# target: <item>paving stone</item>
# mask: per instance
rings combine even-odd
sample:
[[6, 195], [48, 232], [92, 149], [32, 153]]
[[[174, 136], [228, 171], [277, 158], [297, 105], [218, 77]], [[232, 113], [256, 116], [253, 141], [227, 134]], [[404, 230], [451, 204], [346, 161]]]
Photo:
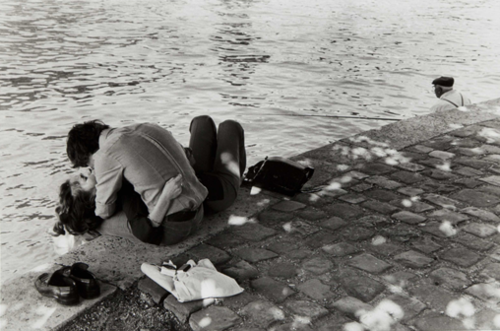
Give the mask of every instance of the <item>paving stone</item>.
[[393, 267], [391, 265], [383, 261], [378, 259], [372, 255], [364, 253], [355, 257], [348, 262], [348, 265], [352, 266], [361, 270], [374, 274], [380, 274]]
[[276, 204], [271, 207], [273, 209], [278, 211], [287, 212], [292, 212], [301, 209], [305, 208], [307, 206], [304, 204], [296, 201], [284, 200]]
[[400, 209], [392, 205], [386, 203], [373, 201], [366, 201], [361, 204], [362, 207], [370, 209], [383, 214], [388, 215], [393, 213], [399, 210]]
[[496, 330], [500, 329], [500, 327], [498, 324], [498, 320], [500, 317], [500, 313], [496, 311], [489, 309], [484, 309], [474, 315], [475, 322], [474, 326], [476, 330]]
[[284, 311], [275, 305], [267, 301], [263, 300], [257, 300], [252, 302], [247, 305], [241, 310], [241, 314], [248, 317], [250, 321], [263, 328], [267, 328], [269, 326], [273, 323], [277, 321], [285, 320], [286, 315]]
[[410, 322], [416, 326], [418, 330], [429, 331], [439, 330], [440, 331], [450, 331], [471, 330], [463, 324], [461, 320], [456, 319], [443, 315], [434, 313], [432, 314], [428, 314], [421, 316]]
[[363, 192], [367, 190], [372, 188], [373, 186], [373, 185], [365, 183], [360, 183], [360, 184], [353, 186], [350, 189], [356, 192]]
[[390, 203], [399, 208], [402, 208], [414, 213], [421, 213], [434, 209], [434, 207], [430, 205], [415, 199], [416, 200], [408, 199], [404, 199], [400, 200], [395, 200]]
[[339, 217], [345, 220], [346, 220], [361, 216], [364, 213], [362, 209], [358, 207], [343, 203], [335, 203], [324, 207], [324, 210], [328, 213], [333, 216]]
[[356, 222], [366, 227], [383, 227], [394, 223], [396, 222], [392, 221], [389, 217], [373, 214], [369, 215], [359, 218]]
[[495, 163], [499, 163], [500, 161], [500, 155], [498, 154], [491, 154], [487, 156], [482, 158], [482, 160], [489, 162]]
[[347, 194], [340, 197], [339, 196], [339, 200], [340, 200], [353, 204], [357, 204], [362, 202], [366, 200], [366, 199], [363, 195], [355, 194], [354, 194], [350, 193], [352, 194]]
[[346, 242], [342, 242], [338, 243], [325, 245], [322, 248], [322, 250], [336, 257], [339, 257], [353, 254], [359, 252], [359, 249], [352, 245]]
[[472, 126], [467, 126], [463, 128], [450, 132], [451, 135], [464, 138], [477, 133], [480, 129], [481, 131], [481, 127], [476, 125], [470, 125]]
[[478, 147], [480, 146], [481, 142], [475, 139], [468, 138], [466, 139], [462, 139], [454, 141], [453, 145], [459, 147], [473, 148]]
[[465, 232], [460, 232], [457, 236], [453, 237], [452, 240], [465, 246], [473, 250], [478, 251], [488, 251], [494, 245], [492, 242], [481, 239], [475, 236]]
[[331, 291], [331, 287], [322, 283], [319, 279], [309, 279], [297, 287], [299, 291], [316, 300], [324, 300], [333, 297], [334, 294]]
[[460, 157], [453, 160], [457, 163], [470, 167], [477, 169], [485, 169], [489, 168], [492, 164], [492, 162], [488, 162], [488, 161], [474, 159], [466, 157]]
[[430, 151], [429, 156], [436, 158], [442, 159], [443, 160], [447, 160], [452, 158], [455, 157], [455, 154], [448, 152], [436, 150], [435, 150], [431, 152]]
[[470, 178], [461, 178], [459, 179], [454, 181], [454, 184], [460, 185], [471, 189], [479, 186], [484, 184], [484, 183], [474, 179]]
[[483, 172], [479, 170], [473, 168], [467, 167], [459, 167], [456, 169], [454, 169], [454, 172], [458, 174], [463, 176], [474, 177], [483, 175]]
[[379, 282], [367, 277], [361, 276], [354, 276], [350, 277], [343, 277], [341, 281], [343, 287], [347, 294], [363, 301], [368, 302], [374, 299], [378, 295], [384, 291], [385, 286]]
[[141, 279], [138, 283], [138, 289], [142, 292], [147, 294], [151, 296], [152, 299], [155, 304], [160, 304], [166, 297], [169, 293], [168, 291], [167, 291], [162, 287], [148, 277], [147, 276], [143, 279]]
[[453, 248], [441, 254], [441, 258], [456, 264], [459, 266], [467, 268], [475, 264], [480, 261], [482, 257], [472, 251], [462, 247], [456, 247], [458, 248]]
[[334, 231], [348, 224], [348, 223], [338, 217], [332, 217], [330, 218], [325, 220], [319, 223], [320, 226]]
[[405, 266], [416, 269], [428, 267], [434, 260], [425, 255], [422, 254], [415, 251], [410, 250], [399, 254], [394, 257], [395, 260]]
[[223, 305], [228, 308], [234, 311], [238, 311], [247, 305], [251, 302], [252, 302], [259, 299], [259, 297], [253, 294], [250, 294], [248, 290], [234, 296], [223, 298], [219, 298], [218, 300], [222, 301]]
[[416, 163], [408, 162], [404, 163], [401, 163], [395, 166], [397, 167], [407, 171], [416, 172], [420, 171], [425, 169], [425, 167]]
[[411, 187], [404, 187], [400, 188], [396, 191], [398, 192], [405, 195], [410, 196], [410, 197], [417, 196], [425, 192], [425, 191], [419, 188]]
[[391, 180], [386, 177], [382, 176], [373, 176], [366, 179], [365, 180], [366, 182], [371, 184], [375, 184], [383, 188], [385, 188], [391, 190], [395, 189], [404, 185], [400, 183], [392, 180]]
[[285, 307], [289, 310], [294, 314], [300, 316], [309, 318], [309, 320], [315, 320], [324, 316], [330, 312], [323, 307], [315, 303], [310, 301], [300, 300], [291, 300], [286, 302]]
[[293, 201], [296, 201], [307, 205], [320, 206], [325, 204], [328, 203], [328, 200], [315, 193], [299, 193], [293, 197]]
[[352, 296], [348, 296], [340, 299], [332, 303], [328, 308], [334, 308], [354, 319], [358, 319], [365, 312], [373, 310], [372, 306]]
[[449, 161], [447, 161], [435, 158], [428, 158], [430, 159], [420, 160], [418, 161], [419, 163], [427, 166], [431, 168], [438, 168], [447, 167], [449, 163]]
[[455, 225], [459, 224], [469, 219], [469, 217], [463, 214], [458, 213], [451, 211], [447, 209], [440, 209], [442, 210], [437, 210], [429, 214], [428, 213], [428, 218], [431, 219], [439, 221], [447, 221]]
[[500, 198], [494, 197], [496, 196], [489, 195], [477, 190], [465, 189], [453, 195], [452, 198], [458, 200], [466, 202], [476, 207], [486, 207], [498, 204], [500, 202]]
[[263, 277], [258, 279], [251, 282], [252, 287], [259, 293], [263, 295], [267, 298], [273, 302], [278, 303], [282, 302], [288, 297], [296, 293], [295, 291], [288, 286], [280, 282], [274, 280], [268, 277]]
[[406, 211], [402, 211], [392, 215], [392, 217], [400, 221], [411, 224], [417, 224], [422, 222], [426, 220], [426, 217], [422, 216]]
[[297, 236], [302, 238], [317, 232], [320, 230], [319, 228], [299, 219], [294, 219], [293, 221], [289, 222], [286, 223], [282, 225], [282, 228], [287, 234]]
[[423, 198], [427, 201], [447, 209], [453, 209], [454, 207], [458, 207], [462, 205], [458, 201], [439, 195], [430, 193], [424, 195]]
[[320, 257], [314, 257], [302, 263], [302, 267], [306, 270], [314, 274], [319, 275], [323, 274], [332, 270], [334, 266], [332, 262], [330, 260]]
[[187, 251], [188, 255], [195, 260], [208, 259], [215, 265], [219, 265], [224, 263], [230, 260], [231, 258], [229, 254], [223, 250], [210, 245], [204, 244], [200, 244]]
[[481, 276], [486, 276], [494, 279], [498, 281], [499, 279], [500, 281], [500, 263], [489, 263], [480, 273]]
[[352, 320], [347, 317], [339, 311], [335, 310], [333, 314], [331, 314], [327, 317], [323, 318], [314, 325], [316, 331], [336, 331], [343, 330], [345, 324], [352, 322]]
[[469, 287], [465, 292], [466, 293], [478, 298], [482, 300], [496, 305], [496, 304], [500, 303], [500, 284], [496, 282], [494, 283], [486, 283], [476, 284]]
[[273, 242], [268, 246], [266, 247], [267, 249], [279, 254], [282, 255], [291, 250], [296, 248], [297, 240], [292, 237], [288, 237], [281, 241]]
[[400, 321], [405, 322], [411, 319], [417, 315], [426, 308], [425, 304], [414, 298], [403, 295], [398, 294], [394, 294], [387, 297], [387, 300], [392, 303], [394, 303], [400, 307], [404, 313]]
[[423, 174], [429, 177], [439, 180], [447, 180], [451, 179], [456, 178], [456, 174], [455, 176], [451, 171], [445, 171], [437, 169], [430, 169], [425, 171], [424, 170]]
[[405, 271], [399, 271], [391, 274], [385, 275], [382, 278], [389, 283], [393, 285], [395, 285], [399, 287], [405, 287], [407, 283], [411, 280], [415, 279], [417, 277], [415, 274]]
[[425, 237], [417, 241], [412, 241], [411, 246], [416, 249], [426, 254], [429, 254], [434, 252], [442, 248], [442, 246], [436, 243], [429, 238]]
[[284, 262], [285, 263], [278, 263], [274, 264], [270, 267], [268, 271], [268, 275], [271, 277], [279, 277], [287, 279], [292, 278], [297, 275], [297, 271], [295, 266], [293, 264]]
[[465, 288], [471, 284], [471, 281], [468, 279], [466, 274], [460, 271], [446, 267], [442, 267], [435, 270], [429, 274], [430, 279], [433, 281], [436, 286], [442, 286], [449, 289], [454, 290], [461, 290]]
[[312, 248], [319, 248], [325, 245], [330, 244], [336, 241], [338, 234], [333, 234], [328, 231], [322, 231], [309, 236], [305, 242], [305, 244]]
[[247, 240], [256, 242], [261, 241], [272, 236], [276, 234], [275, 230], [257, 223], [247, 223], [243, 225], [231, 228], [231, 232]]
[[446, 308], [451, 301], [458, 298], [457, 296], [445, 289], [440, 286], [436, 286], [431, 280], [427, 279], [423, 279], [413, 284], [414, 286], [410, 288], [411, 295], [420, 301], [425, 304], [430, 308], [442, 312], [446, 311]]
[[432, 221], [432, 222], [425, 223], [425, 225], [420, 228], [421, 231], [432, 234], [433, 235], [442, 238], [446, 238], [455, 236], [458, 232], [457, 228], [453, 225], [450, 223], [448, 223]]
[[242, 260], [227, 268], [220, 270], [225, 274], [239, 281], [243, 281], [243, 280], [255, 278], [259, 275], [258, 269], [253, 266], [246, 261]]
[[500, 197], [500, 186], [489, 185], [485, 185], [476, 189], [478, 190], [491, 195], [496, 195], [494, 196]]
[[463, 227], [464, 231], [468, 232], [482, 238], [490, 237], [494, 234], [498, 233], [498, 229], [488, 224], [476, 223], [470, 223]]
[[297, 321], [291, 322], [276, 326], [274, 326], [270, 329], [268, 330], [277, 331], [288, 331], [292, 330], [297, 331], [308, 331], [312, 330], [309, 324], [304, 324], [300, 319]]
[[406, 242], [410, 240], [414, 240], [416, 238], [420, 237], [420, 231], [414, 227], [406, 224], [398, 224], [392, 227], [383, 229], [380, 232], [381, 235], [394, 241], [401, 242]]
[[461, 148], [457, 148], [453, 149], [453, 153], [454, 152], [461, 155], [462, 156], [468, 156], [472, 157], [485, 154], [486, 152], [479, 147], [480, 148], [467, 148], [459, 147]]
[[491, 254], [488, 255], [492, 258], [498, 261], [500, 261], [500, 248], [495, 249]]
[[241, 237], [235, 234], [231, 230], [226, 230], [208, 239], [205, 243], [210, 245], [216, 247], [223, 249], [234, 248], [239, 246], [245, 243], [245, 240]]
[[294, 217], [289, 213], [269, 209], [262, 211], [258, 216], [258, 218], [261, 224], [268, 225], [275, 225], [285, 221], [288, 221]]
[[421, 143], [420, 145], [424, 145], [424, 146], [432, 148], [434, 150], [447, 150], [452, 147], [452, 143], [456, 140], [452, 137], [448, 136], [442, 136], [431, 139]]
[[420, 183], [419, 182], [419, 187], [426, 191], [426, 192], [439, 194], [440, 193], [450, 193], [459, 190], [460, 188], [461, 187], [449, 184], [448, 184], [433, 180], [433, 179], [430, 178], [424, 182]]
[[207, 330], [214, 331], [222, 331], [234, 326], [241, 321], [240, 317], [235, 313], [229, 309], [225, 307], [211, 306], [206, 309], [197, 312], [193, 314], [189, 320], [189, 323], [193, 331]]
[[490, 176], [479, 179], [485, 182], [493, 185], [500, 186], [500, 176], [496, 176]]
[[311, 221], [317, 221], [325, 218], [329, 216], [323, 211], [312, 207], [308, 207], [304, 209], [297, 212], [297, 215], [302, 218]]
[[364, 173], [370, 175], [380, 175], [392, 172], [395, 170], [393, 167], [380, 163], [374, 162], [376, 163], [369, 163], [363, 164], [359, 170]]
[[400, 197], [396, 194], [390, 191], [381, 189], [374, 189], [376, 190], [369, 191], [364, 193], [364, 195], [370, 198], [382, 201], [388, 202], [399, 198]]
[[391, 243], [375, 244], [374, 243], [374, 239], [378, 238], [376, 237], [376, 238], [372, 239], [372, 243], [369, 247], [370, 250], [380, 255], [383, 255], [387, 257], [392, 255], [402, 249], [402, 247]]
[[297, 248], [299, 249], [294, 249], [284, 253], [284, 257], [285, 256], [290, 259], [299, 261], [309, 257], [314, 253], [310, 250], [302, 248]]
[[238, 250], [234, 252], [236, 255], [249, 262], [253, 263], [278, 257], [279, 255], [271, 251], [265, 249], [248, 247], [247, 248], [243, 248]]
[[200, 310], [209, 304], [213, 304], [214, 300], [200, 300], [183, 303], [179, 302], [173, 295], [169, 295], [163, 302], [164, 308], [172, 312], [177, 318], [181, 323], [186, 323], [190, 315], [195, 312]]
[[342, 233], [342, 237], [354, 242], [358, 242], [372, 238], [375, 234], [376, 233], [374, 229], [372, 229], [364, 227], [352, 227], [345, 229]]
[[413, 184], [421, 181], [425, 178], [424, 177], [418, 173], [405, 171], [399, 171], [397, 172], [392, 174], [391, 177], [392, 178], [398, 181], [408, 184]]
[[490, 154], [500, 154], [500, 147], [492, 145], [485, 144], [485, 145], [480, 146], [480, 149], [484, 151], [485, 153]]

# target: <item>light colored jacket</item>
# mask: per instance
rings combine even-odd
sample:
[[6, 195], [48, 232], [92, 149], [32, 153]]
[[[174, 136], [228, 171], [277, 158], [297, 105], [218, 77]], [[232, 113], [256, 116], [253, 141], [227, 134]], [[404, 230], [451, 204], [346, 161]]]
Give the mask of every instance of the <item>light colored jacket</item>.
[[457, 108], [462, 106], [471, 105], [471, 100], [466, 97], [461, 93], [455, 90], [450, 90], [441, 95], [440, 100], [431, 108], [431, 112], [438, 111], [449, 110]]
[[199, 182], [182, 146], [174, 139], [170, 132], [155, 124], [145, 123], [105, 130], [101, 134], [99, 141], [99, 150], [93, 155], [96, 180], [96, 215], [106, 219], [113, 215], [115, 211], [117, 194], [121, 187], [124, 176], [141, 196], [148, 208], [149, 212], [155, 207], [164, 185], [171, 178], [181, 174], [183, 179], [182, 193], [173, 200], [167, 212], [166, 216], [182, 210], [195, 210], [202, 204], [208, 194], [208, 189]]

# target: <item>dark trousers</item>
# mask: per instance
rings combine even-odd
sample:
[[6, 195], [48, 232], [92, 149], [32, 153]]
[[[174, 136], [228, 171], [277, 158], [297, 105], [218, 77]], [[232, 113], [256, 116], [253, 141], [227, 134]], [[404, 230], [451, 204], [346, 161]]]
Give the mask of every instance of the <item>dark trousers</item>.
[[192, 120], [190, 127], [190, 139], [189, 146], [192, 151], [195, 162], [193, 167], [202, 184], [208, 189], [209, 193], [207, 198], [204, 204], [205, 208], [213, 212], [218, 212], [226, 209], [234, 203], [241, 183], [241, 179], [246, 167], [246, 154], [244, 142], [244, 131], [242, 127], [238, 122], [231, 120], [227, 120], [219, 124], [218, 131], [212, 118], [208, 116], [198, 116]]

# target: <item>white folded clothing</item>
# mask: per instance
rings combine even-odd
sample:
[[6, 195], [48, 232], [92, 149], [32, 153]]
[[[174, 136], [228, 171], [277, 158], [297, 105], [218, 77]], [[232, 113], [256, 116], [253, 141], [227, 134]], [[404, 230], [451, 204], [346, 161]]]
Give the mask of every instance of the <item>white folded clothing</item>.
[[210, 298], [230, 297], [241, 293], [245, 290], [240, 287], [234, 279], [217, 271], [212, 262], [208, 259], [202, 259], [196, 264], [193, 260], [189, 260], [187, 264], [192, 266], [185, 272], [179, 270], [175, 272], [173, 276], [163, 274], [161, 266], [145, 263], [141, 264], [141, 271], [159, 285], [175, 296], [179, 302], [186, 302]]

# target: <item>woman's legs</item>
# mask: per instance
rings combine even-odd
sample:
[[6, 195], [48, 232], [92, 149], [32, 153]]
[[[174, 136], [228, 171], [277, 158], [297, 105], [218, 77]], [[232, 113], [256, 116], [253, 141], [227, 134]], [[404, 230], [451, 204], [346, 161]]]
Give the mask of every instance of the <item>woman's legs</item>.
[[200, 180], [209, 189], [209, 195], [204, 204], [213, 211], [221, 211], [227, 208], [234, 203], [241, 183], [241, 178], [246, 166], [246, 154], [244, 144], [244, 130], [238, 122], [231, 120], [225, 121], [219, 125], [218, 134], [215, 130], [215, 125], [212, 119], [207, 116], [201, 116], [193, 119], [190, 130], [191, 132], [190, 147], [196, 160], [195, 169]]

